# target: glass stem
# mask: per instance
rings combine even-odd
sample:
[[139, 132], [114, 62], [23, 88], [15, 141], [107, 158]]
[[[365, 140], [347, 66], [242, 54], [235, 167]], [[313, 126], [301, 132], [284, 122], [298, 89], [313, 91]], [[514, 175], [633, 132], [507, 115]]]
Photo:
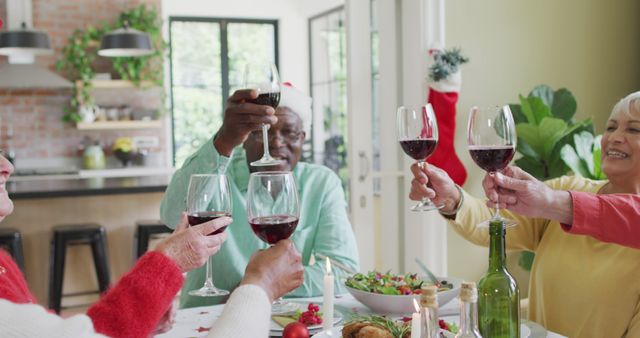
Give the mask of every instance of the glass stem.
[[[494, 213], [492, 218], [490, 219], [494, 221], [502, 219], [500, 215], [499, 200], [499, 193], [498, 193], [496, 206], [494, 208]], [[496, 173], [497, 172], [489, 172], [490, 176], [494, 177]]]
[[[418, 161], [418, 166], [421, 170], [425, 169], [426, 165], [426, 163], [423, 159], [422, 161]], [[423, 205], [425, 205], [429, 203], [429, 198], [425, 197], [424, 196], [421, 200], [420, 204]]]
[[206, 274], [205, 287], [213, 288], [214, 287], [212, 277], [212, 262], [211, 264], [212, 258], [214, 256], [210, 256], [207, 260], [206, 265]]
[[263, 157], [268, 158], [270, 158], [269, 149], [268, 138], [268, 129], [269, 125], [267, 124], [262, 124], [262, 128], [263, 148]]

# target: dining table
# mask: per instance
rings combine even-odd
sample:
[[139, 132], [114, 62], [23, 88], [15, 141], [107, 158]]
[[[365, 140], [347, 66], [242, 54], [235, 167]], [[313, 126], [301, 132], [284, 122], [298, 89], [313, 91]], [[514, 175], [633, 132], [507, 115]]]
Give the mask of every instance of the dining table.
[[[181, 309], [177, 311], [173, 327], [168, 332], [155, 336], [158, 338], [177, 338], [206, 337], [212, 325], [220, 316], [224, 308], [224, 304]], [[349, 294], [336, 295], [334, 299], [335, 313], [342, 317], [341, 321], [336, 323], [336, 327], [341, 327], [344, 321], [354, 314], [366, 315], [373, 313], [367, 307], [358, 301]], [[522, 320], [522, 325], [527, 327], [527, 331], [531, 333], [527, 338], [567, 338], [564, 336], [547, 330], [540, 325], [534, 322], [526, 320]], [[457, 298], [439, 307], [439, 318], [448, 321], [457, 322], [459, 317], [459, 307]], [[300, 298], [286, 299], [290, 301], [299, 303], [302, 305], [310, 303], [321, 304], [323, 299], [321, 297]], [[282, 332], [282, 328], [272, 320], [270, 337], [281, 337]], [[311, 331], [312, 338], [316, 331]]]

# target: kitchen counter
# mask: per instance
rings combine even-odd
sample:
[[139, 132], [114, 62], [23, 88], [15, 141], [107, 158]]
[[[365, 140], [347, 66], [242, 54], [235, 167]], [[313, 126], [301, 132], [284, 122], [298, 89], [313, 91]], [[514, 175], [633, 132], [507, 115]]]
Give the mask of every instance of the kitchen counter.
[[[14, 203], [14, 212], [1, 223], [3, 227], [17, 228], [22, 234], [26, 268], [26, 277], [30, 287], [40, 304], [46, 305], [50, 254], [51, 228], [56, 225], [97, 223], [103, 226], [107, 233], [109, 263], [112, 281], [119, 279], [131, 266], [134, 261], [132, 249], [135, 237], [136, 222], [140, 220], [159, 220], [160, 205], [171, 176], [171, 171], [158, 168], [134, 168], [136, 167], [88, 172], [95, 177], [81, 177], [84, 172], [49, 172], [45, 174], [12, 176], [6, 184], [6, 189]], [[63, 293], [68, 294], [81, 293], [96, 289], [97, 282], [90, 250], [88, 246], [72, 246], [67, 251]], [[63, 298], [63, 307], [89, 303], [97, 300], [97, 295], [77, 295]]]
[[157, 192], [164, 192], [170, 180], [170, 175], [165, 174], [161, 175], [130, 177], [104, 177], [82, 178], [56, 178], [28, 180], [9, 181], [6, 185], [10, 198], [14, 200], [19, 199], [47, 198], [56, 197], [68, 197], [123, 194]]

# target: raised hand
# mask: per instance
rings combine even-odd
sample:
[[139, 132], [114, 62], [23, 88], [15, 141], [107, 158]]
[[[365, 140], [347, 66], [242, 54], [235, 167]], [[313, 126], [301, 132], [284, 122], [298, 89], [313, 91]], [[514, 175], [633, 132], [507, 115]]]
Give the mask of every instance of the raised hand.
[[504, 208], [525, 216], [532, 217], [540, 217], [562, 221], [566, 220], [567, 213], [570, 214], [571, 208], [571, 197], [567, 191], [554, 190], [521, 169], [515, 166], [509, 166], [501, 172], [494, 175], [487, 174], [483, 180], [483, 188], [488, 199], [487, 206], [494, 207], [499, 204], [500, 208]]
[[252, 256], [247, 267], [241, 284], [254, 284], [263, 288], [272, 301], [282, 296], [301, 285], [304, 280], [304, 271], [301, 261], [301, 257], [291, 241], [287, 239], [278, 242], [273, 246], [265, 250], [259, 251]]
[[231, 224], [232, 220], [230, 217], [223, 217], [194, 226], [189, 226], [186, 213], [183, 213], [181, 220], [173, 233], [156, 246], [155, 250], [160, 252], [171, 258], [179, 267], [181, 271], [186, 272], [199, 267], [203, 265], [211, 255], [216, 253], [227, 238], [226, 232], [222, 232], [218, 234], [209, 236], [210, 234], [223, 227]]
[[229, 157], [234, 147], [244, 142], [252, 131], [261, 129], [262, 124], [267, 124], [274, 125], [277, 121], [274, 108], [266, 105], [259, 105], [247, 102], [247, 100], [256, 99], [258, 96], [258, 91], [250, 89], [236, 90], [232, 96], [228, 98], [224, 116], [223, 123], [214, 141], [215, 146], [219, 153]]
[[411, 190], [409, 195], [410, 199], [418, 201], [426, 196], [432, 200], [435, 205], [443, 204], [442, 212], [449, 212], [455, 209], [461, 198], [460, 194], [453, 181], [445, 171], [433, 165], [428, 164], [422, 170], [416, 162], [410, 167], [414, 177], [411, 183]]

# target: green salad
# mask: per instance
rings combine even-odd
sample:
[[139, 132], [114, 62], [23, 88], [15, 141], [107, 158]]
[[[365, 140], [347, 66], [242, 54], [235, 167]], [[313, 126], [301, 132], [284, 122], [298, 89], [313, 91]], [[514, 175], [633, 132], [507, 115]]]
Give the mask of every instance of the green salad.
[[[389, 272], [383, 273], [376, 271], [371, 271], [366, 274], [358, 273], [350, 277], [345, 281], [345, 285], [352, 288], [363, 291], [368, 292], [387, 295], [414, 295], [422, 293], [421, 287], [432, 283], [422, 280], [415, 274], [396, 275]], [[445, 281], [440, 281], [439, 291], [449, 290], [453, 288], [452, 284]]]

